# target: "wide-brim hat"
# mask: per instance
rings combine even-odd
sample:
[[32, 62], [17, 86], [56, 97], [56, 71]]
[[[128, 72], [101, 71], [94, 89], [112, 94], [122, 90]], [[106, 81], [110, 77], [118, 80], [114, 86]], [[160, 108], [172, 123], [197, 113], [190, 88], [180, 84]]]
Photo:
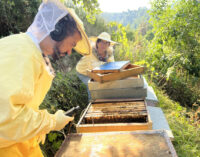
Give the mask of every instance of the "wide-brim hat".
[[73, 18], [75, 21], [77, 25], [77, 27], [80, 33], [81, 33], [82, 39], [78, 42], [74, 48], [77, 52], [83, 55], [87, 55], [91, 54], [92, 50], [88, 37], [85, 32], [84, 29], [83, 23], [76, 14], [74, 10], [70, 8], [66, 8], [68, 12]]
[[77, 52], [83, 55], [87, 55], [91, 54], [92, 50], [89, 40], [84, 30], [83, 22], [82, 22], [76, 14], [74, 10], [70, 8], [68, 8], [62, 3], [58, 0], [43, 0], [43, 1], [40, 6], [32, 24], [29, 27], [27, 31], [27, 33], [34, 37], [35, 42], [39, 44], [48, 36], [49, 36], [51, 32], [55, 30], [55, 26], [60, 19], [61, 19], [68, 14], [70, 14], [75, 21], [78, 29], [81, 34], [82, 38], [81, 39], [76, 45], [74, 48]]
[[111, 38], [110, 34], [109, 34], [106, 32], [102, 32], [102, 33], [97, 36], [98, 37], [93, 36], [89, 37], [90, 40], [94, 42], [95, 42], [99, 39], [110, 42], [110, 43], [112, 46], [119, 43], [116, 42], [111, 40]]

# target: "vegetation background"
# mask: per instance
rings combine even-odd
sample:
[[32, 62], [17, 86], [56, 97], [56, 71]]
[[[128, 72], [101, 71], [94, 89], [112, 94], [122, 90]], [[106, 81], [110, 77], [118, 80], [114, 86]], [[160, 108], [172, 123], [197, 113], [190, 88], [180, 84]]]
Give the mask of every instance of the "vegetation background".
[[[85, 29], [88, 35], [97, 35], [104, 31], [108, 32], [112, 35], [112, 39], [120, 43], [120, 45], [115, 47], [115, 60], [130, 60], [132, 63], [147, 66], [147, 70], [145, 76], [151, 86], [153, 86], [159, 101], [158, 107], [161, 107], [166, 116], [175, 138], [173, 143], [179, 157], [200, 157], [200, 106], [200, 17], [200, 0], [153, 0], [150, 9], [144, 8], [140, 8], [134, 11], [130, 10], [120, 13], [105, 13], [101, 14], [97, 0], [74, 0], [66, 2], [61, 0], [66, 5], [75, 9], [78, 15], [84, 23]], [[58, 62], [54, 62], [53, 65], [56, 70], [56, 76], [52, 86], [40, 108], [45, 109], [52, 113], [59, 109], [67, 110], [78, 104], [81, 108], [75, 115], [75, 124], [80, 116], [88, 104], [86, 86], [77, 78], [75, 68], [76, 64], [82, 56], [74, 51], [71, 56], [65, 57]], [[41, 0], [0, 0], [0, 37], [4, 37], [16, 33], [25, 32], [28, 27], [32, 22]], [[69, 131], [69, 124], [61, 132], [50, 132], [47, 136], [45, 144], [41, 146], [45, 156], [49, 157], [53, 156], [59, 148], [67, 133], [71, 132], [75, 132], [75, 125]]]

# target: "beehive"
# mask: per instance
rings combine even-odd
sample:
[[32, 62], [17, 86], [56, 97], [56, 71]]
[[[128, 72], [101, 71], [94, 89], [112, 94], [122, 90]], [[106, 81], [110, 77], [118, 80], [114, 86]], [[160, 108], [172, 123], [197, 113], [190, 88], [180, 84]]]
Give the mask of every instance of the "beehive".
[[121, 131], [144, 130], [151, 130], [152, 128], [152, 123], [150, 119], [150, 117], [147, 110], [146, 103], [144, 100], [122, 99], [116, 99], [114, 100], [109, 100], [102, 102], [101, 101], [97, 102], [91, 102], [86, 109], [84, 113], [80, 119], [77, 125], [77, 132], [90, 132]]

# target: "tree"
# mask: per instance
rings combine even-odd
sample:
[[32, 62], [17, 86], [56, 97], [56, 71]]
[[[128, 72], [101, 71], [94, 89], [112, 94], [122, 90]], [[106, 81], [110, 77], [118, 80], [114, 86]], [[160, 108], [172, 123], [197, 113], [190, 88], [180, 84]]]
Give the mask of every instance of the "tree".
[[74, 5], [77, 6], [81, 5], [84, 10], [85, 11], [87, 20], [91, 23], [94, 23], [96, 19], [95, 15], [99, 14], [100, 12], [101, 14], [101, 9], [100, 11], [98, 0], [73, 0]]
[[40, 0], [12, 0], [14, 1], [6, 0], [1, 0], [0, 3], [0, 37], [2, 36], [6, 36], [12, 33], [18, 33], [22, 31], [25, 32], [28, 27], [31, 23], [37, 11], [37, 9], [40, 3]]
[[109, 33], [111, 34], [112, 40], [118, 42], [119, 44], [117, 51], [115, 53], [115, 59], [118, 60], [124, 59], [127, 60], [133, 61], [133, 55], [130, 50], [130, 48], [127, 37], [126, 31], [126, 27], [125, 27], [121, 24], [119, 24], [115, 22], [110, 22], [110, 24], [109, 22], [107, 26], [109, 29]]
[[[182, 69], [187, 73], [196, 77], [200, 77], [200, 61], [199, 63], [200, 55], [200, 24], [199, 26], [200, 20], [200, 3], [196, 0], [181, 0], [172, 2], [165, 0], [154, 0], [152, 4], [152, 8], [150, 13], [151, 15], [151, 21], [154, 28], [155, 36], [151, 45], [151, 56], [157, 56], [154, 61], [154, 65], [158, 63], [156, 67], [163, 70], [163, 74], [167, 74], [167, 69], [174, 66], [174, 70]], [[165, 62], [167, 63], [164, 65], [160, 64], [160, 61]]]
[[[39, 6], [42, 1], [43, 0], [0, 0], [0, 37], [21, 32], [25, 32], [32, 22], [37, 12]], [[96, 19], [95, 15], [100, 13], [99, 5], [97, 0], [75, 0], [71, 1], [72, 5], [79, 7], [82, 7], [85, 13], [86, 18], [90, 23], [94, 23]], [[61, 2], [66, 3], [65, 0], [60, 0]]]
[[195, 0], [178, 0], [173, 1], [167, 0], [154, 0], [152, 3], [152, 7], [150, 11], [151, 19], [150, 19], [153, 26], [154, 37], [150, 44], [148, 54], [147, 61], [151, 64], [152, 68], [153, 74], [157, 73], [157, 77], [154, 77], [154, 80], [160, 79], [158, 83], [164, 85], [167, 92], [171, 95], [173, 99], [178, 101], [184, 105], [191, 105], [199, 100], [199, 92], [200, 62], [200, 24], [200, 5], [199, 1]]

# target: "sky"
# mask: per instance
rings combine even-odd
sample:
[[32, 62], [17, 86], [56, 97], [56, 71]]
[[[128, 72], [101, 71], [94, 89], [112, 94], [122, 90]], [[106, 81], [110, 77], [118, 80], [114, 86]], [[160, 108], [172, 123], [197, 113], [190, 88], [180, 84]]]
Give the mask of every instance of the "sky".
[[128, 11], [128, 9], [131, 10], [136, 10], [140, 7], [145, 7], [150, 8], [150, 0], [98, 0], [98, 2], [100, 5], [100, 9], [104, 12], [119, 12]]

